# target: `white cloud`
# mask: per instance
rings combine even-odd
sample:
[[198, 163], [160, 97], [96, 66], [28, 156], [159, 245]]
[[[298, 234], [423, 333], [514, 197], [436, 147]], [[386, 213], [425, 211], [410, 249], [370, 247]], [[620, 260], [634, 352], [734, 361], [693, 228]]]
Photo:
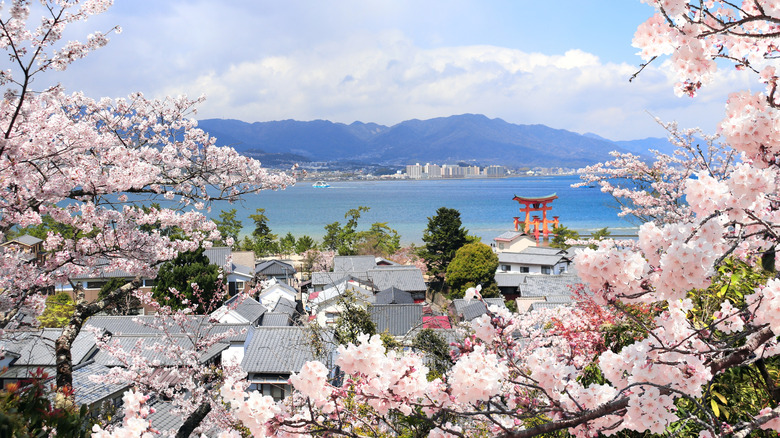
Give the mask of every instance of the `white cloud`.
[[[664, 135], [648, 113], [668, 119], [684, 118], [688, 107], [694, 105], [697, 119], [705, 118], [711, 127], [720, 115], [688, 99], [677, 99], [673, 93], [674, 79], [654, 66], [649, 67], [632, 83], [627, 82], [637, 67], [626, 64], [603, 63], [594, 55], [581, 50], [571, 50], [562, 55], [548, 55], [492, 46], [471, 46], [422, 49], [402, 35], [396, 33], [356, 39], [338, 44], [330, 43], [282, 56], [269, 56], [235, 64], [221, 72], [210, 71], [189, 82], [167, 87], [164, 91], [168, 94], [204, 92], [208, 98], [198, 117], [236, 118], [249, 122], [293, 118], [301, 120], [326, 119], [348, 123], [357, 120], [391, 125], [412, 118], [427, 118], [466, 113], [481, 113], [516, 123], [539, 123], [580, 132], [594, 132], [614, 139], [627, 139]], [[713, 92], [705, 92], [701, 101], [726, 101], [716, 82]], [[720, 81], [734, 82], [738, 77], [722, 73]]]
[[[262, 2], [239, 0], [223, 3], [200, 0], [157, 2], [119, 0], [113, 11], [82, 26], [85, 33], [119, 24], [126, 30], [109, 45], [75, 66], [61, 79], [69, 90], [84, 90], [92, 96], [121, 96], [140, 89], [150, 96], [206, 94], [207, 98], [197, 117], [235, 118], [251, 122], [292, 118], [300, 120], [325, 119], [349, 123], [356, 120], [392, 124], [412, 118], [427, 118], [477, 112], [522, 124], [539, 123], [580, 132], [594, 132], [617, 140], [664, 135], [647, 112], [667, 120], [679, 119], [681, 126], [701, 125], [712, 130], [723, 111], [727, 91], [746, 87], [744, 76], [732, 71], [719, 72], [717, 80], [695, 100], [673, 96], [673, 79], [658, 65], [649, 66], [632, 84], [627, 80], [637, 69], [638, 58], [622, 63], [613, 62], [612, 47], [629, 46], [632, 30], [624, 21], [640, 22], [646, 17], [644, 7], [622, 11], [620, 24], [600, 11], [588, 21], [550, 22], [546, 7], [505, 2], [493, 5], [465, 0], [453, 1], [445, 11], [431, 3], [401, 0], [310, 2]], [[555, 49], [540, 45], [545, 28], [563, 29]], [[503, 8], [526, 9], [514, 22]], [[587, 46], [598, 38], [609, 40], [609, 48]], [[604, 35], [603, 29], [623, 29], [620, 34]]]

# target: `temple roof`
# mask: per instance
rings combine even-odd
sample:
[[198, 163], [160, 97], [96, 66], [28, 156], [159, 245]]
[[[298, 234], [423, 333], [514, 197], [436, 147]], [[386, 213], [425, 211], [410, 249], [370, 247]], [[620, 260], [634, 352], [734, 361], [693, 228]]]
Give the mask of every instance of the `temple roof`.
[[556, 193], [552, 193], [554, 194], [538, 197], [524, 197], [515, 195], [513, 199], [519, 202], [548, 202], [558, 198]]

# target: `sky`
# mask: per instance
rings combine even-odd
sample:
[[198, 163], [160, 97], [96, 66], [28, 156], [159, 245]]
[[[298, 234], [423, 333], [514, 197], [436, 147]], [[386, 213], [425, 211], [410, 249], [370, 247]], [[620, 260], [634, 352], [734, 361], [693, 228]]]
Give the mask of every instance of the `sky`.
[[678, 121], [681, 127], [700, 127], [712, 133], [723, 114], [728, 92], [756, 85], [736, 71], [721, 68], [715, 81], [695, 99], [674, 96], [674, 80], [660, 62], [652, 64], [631, 84], [628, 80], [642, 62], [631, 43], [636, 27], [652, 15], [652, 8], [638, 0], [558, 0], [554, 2], [522, 0], [258, 0], [116, 0], [110, 11], [71, 28], [65, 37], [79, 39], [93, 31], [122, 26], [122, 33], [110, 36], [111, 43], [62, 72], [44, 77], [42, 81], [58, 81], [69, 91], [82, 91], [92, 97], [120, 97], [139, 90], [149, 97], [206, 95], [195, 118], [231, 118], [251, 122], [289, 119], [374, 122], [389, 126], [410, 119], [426, 119], [473, 112], [519, 124], [542, 124], [581, 133], [591, 132], [616, 141], [665, 136], [665, 131], [654, 120]]

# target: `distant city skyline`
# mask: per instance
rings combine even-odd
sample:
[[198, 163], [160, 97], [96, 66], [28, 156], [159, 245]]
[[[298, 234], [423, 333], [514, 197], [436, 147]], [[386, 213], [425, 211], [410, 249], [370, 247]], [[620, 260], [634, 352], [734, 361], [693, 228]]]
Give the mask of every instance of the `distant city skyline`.
[[62, 82], [67, 91], [83, 91], [91, 97], [120, 97], [137, 90], [154, 97], [183, 94], [208, 97], [195, 118], [234, 118], [249, 122], [290, 119], [303, 120], [324, 119], [348, 124], [356, 120], [391, 125], [412, 118], [423, 119], [475, 112], [521, 124], [541, 124], [582, 133], [592, 132], [615, 141], [665, 135], [652, 119], [678, 120], [683, 127], [700, 126], [711, 133], [722, 116], [727, 89], [759, 87], [737, 71], [723, 70], [698, 99], [678, 98], [673, 93], [674, 78], [652, 64], [631, 85], [628, 81], [641, 62], [630, 42], [637, 26], [651, 15], [653, 9], [639, 1], [603, 0], [595, 8], [592, 2], [561, 0], [553, 3], [503, 0], [492, 2], [465, 0], [450, 2], [387, 0], [372, 1], [336, 0], [329, 2], [181, 1], [119, 0], [108, 13], [76, 26], [65, 36], [72, 39], [119, 24], [124, 32], [111, 36], [109, 45], [70, 67], [64, 74], [39, 79], [35, 86], [41, 89], [49, 80]]

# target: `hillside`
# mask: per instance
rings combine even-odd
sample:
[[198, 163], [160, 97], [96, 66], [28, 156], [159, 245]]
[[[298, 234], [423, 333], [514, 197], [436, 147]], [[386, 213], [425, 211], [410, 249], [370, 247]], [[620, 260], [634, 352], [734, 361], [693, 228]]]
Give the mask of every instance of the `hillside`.
[[452, 163], [465, 161], [481, 165], [498, 164], [510, 166], [579, 167], [609, 159], [608, 153], [613, 150], [637, 152], [646, 144], [662, 144], [663, 139], [647, 139], [634, 142], [615, 142], [590, 134], [583, 135], [542, 125], [522, 125], [508, 123], [500, 119], [491, 119], [483, 115], [465, 114], [426, 120], [408, 120], [389, 127], [372, 123], [355, 122], [349, 125], [322, 120], [304, 122], [291, 120], [249, 123], [236, 120], [210, 119], [199, 121], [200, 127], [216, 137], [219, 145], [229, 145], [242, 152], [260, 157], [264, 155], [309, 161], [359, 161], [383, 164], [403, 165], [418, 162]]

